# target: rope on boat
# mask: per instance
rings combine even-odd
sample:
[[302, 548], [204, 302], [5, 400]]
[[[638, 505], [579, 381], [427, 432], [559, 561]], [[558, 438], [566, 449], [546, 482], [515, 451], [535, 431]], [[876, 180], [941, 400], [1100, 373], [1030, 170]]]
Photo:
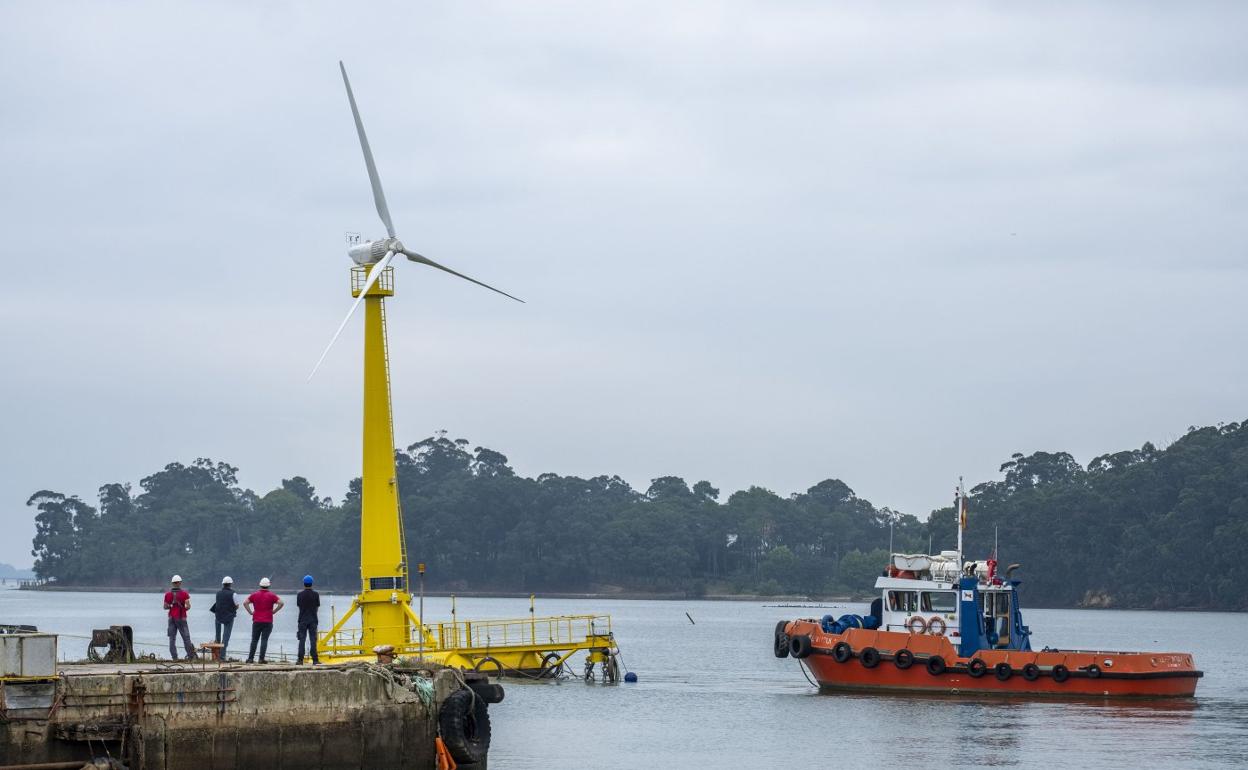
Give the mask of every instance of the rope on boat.
[[799, 666], [803, 673], [806, 678], [810, 684], [818, 689], [819, 685], [813, 680], [808, 671], [807, 665], [806, 665], [804, 660], [799, 659]]

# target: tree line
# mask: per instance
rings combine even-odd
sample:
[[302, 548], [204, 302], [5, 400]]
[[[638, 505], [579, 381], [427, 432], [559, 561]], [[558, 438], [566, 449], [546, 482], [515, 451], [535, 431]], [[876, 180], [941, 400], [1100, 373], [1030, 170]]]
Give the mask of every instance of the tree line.
[[[441, 434], [395, 452], [409, 559], [427, 563], [429, 590], [500, 592], [646, 592], [694, 596], [729, 593], [867, 596], [889, 550], [916, 552], [954, 548], [957, 534], [952, 501], [923, 520], [861, 499], [841, 480], [829, 479], [786, 497], [755, 485], [725, 497], [711, 483], [664, 476], [639, 491], [617, 476], [518, 476], [503, 453]], [[1174, 444], [1102, 455], [1082, 467], [1068, 452], [1016, 454], [1000, 467], [1002, 477], [971, 488], [967, 556], [986, 556], [999, 536], [1001, 563], [1021, 562], [1026, 600], [1032, 605], [1248, 609], [1248, 600], [1230, 584], [1248, 543], [1248, 422], [1191, 429]], [[358, 585], [360, 481], [352, 480], [341, 503], [320, 495], [304, 477], [294, 476], [263, 495], [238, 486], [236, 466], [201, 458], [188, 465], [173, 462], [138, 483], [102, 485], [96, 505], [50, 490], [37, 491], [27, 503], [37, 510], [33, 553], [38, 577], [64, 585], [135, 586], [160, 584], [176, 571], [204, 589], [229, 573], [243, 586], [264, 574], [287, 586], [309, 571], [324, 585], [354, 591]]]

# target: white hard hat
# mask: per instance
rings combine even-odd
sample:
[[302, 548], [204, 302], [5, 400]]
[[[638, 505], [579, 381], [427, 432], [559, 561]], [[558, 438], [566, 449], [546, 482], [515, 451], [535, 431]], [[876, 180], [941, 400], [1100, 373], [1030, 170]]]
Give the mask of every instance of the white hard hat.
[[221, 581], [223, 585], [230, 584], [233, 582], [231, 577], [229, 576], [225, 576]]
[[262, 587], [266, 587], [266, 588], [270, 586], [270, 580], [267, 576], [260, 579], [259, 586]]
[[177, 583], [182, 582], [182, 577], [179, 575], [175, 574], [171, 579], [172, 584], [173, 583]]

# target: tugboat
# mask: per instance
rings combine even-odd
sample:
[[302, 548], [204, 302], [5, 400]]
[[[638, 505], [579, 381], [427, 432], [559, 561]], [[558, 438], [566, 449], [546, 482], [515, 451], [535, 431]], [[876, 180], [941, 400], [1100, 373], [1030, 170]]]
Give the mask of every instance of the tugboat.
[[962, 562], [961, 537], [965, 522], [965, 497], [960, 488], [955, 503], [959, 512], [959, 549], [934, 555], [891, 554], [889, 565], [874, 586], [880, 592], [867, 614], [782, 621], [775, 628], [774, 655], [797, 658], [810, 671], [821, 690], [873, 690], [1075, 696], [1192, 697], [1202, 672], [1195, 669], [1192, 656], [1185, 653], [1119, 652], [1030, 648], [1030, 629], [1023, 622], [1013, 564], [999, 577], [996, 559]]

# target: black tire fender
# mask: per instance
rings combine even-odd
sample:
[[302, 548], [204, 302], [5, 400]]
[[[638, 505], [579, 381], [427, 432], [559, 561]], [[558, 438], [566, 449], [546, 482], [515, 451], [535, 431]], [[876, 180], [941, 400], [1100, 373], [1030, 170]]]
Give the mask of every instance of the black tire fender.
[[852, 647], [846, 642], [842, 641], [834, 645], [832, 652], [833, 659], [838, 663], [844, 663], [850, 660], [853, 655]]
[[1007, 681], [1013, 676], [1013, 670], [1008, 662], [1002, 662], [995, 665], [994, 668], [994, 673], [997, 679], [1002, 682]]
[[485, 681], [472, 681], [467, 683], [469, 688], [480, 698], [484, 700], [488, 704], [493, 704], [502, 702], [505, 696], [505, 692], [502, 685]]
[[1039, 667], [1034, 663], [1026, 663], [1022, 669], [1022, 676], [1028, 681], [1034, 681], [1038, 679], [1041, 673]]
[[785, 630], [788, 623], [787, 621], [779, 621], [776, 625], [773, 640], [773, 649], [774, 653], [777, 658], [783, 658], [788, 657], [789, 653], [790, 638]]
[[987, 665], [983, 659], [978, 657], [973, 659], [968, 663], [967, 672], [972, 678], [981, 678], [987, 671]]
[[913, 654], [909, 649], [903, 648], [896, 651], [894, 655], [894, 664], [898, 669], [903, 670], [909, 669], [913, 664], [915, 659]]
[[1100, 667], [1096, 664], [1091, 664], [1085, 668], [1088, 677], [1093, 679], [1100, 678], [1102, 672]]
[[562, 656], [556, 652], [551, 652], [543, 656], [541, 663], [539, 677], [553, 677], [557, 675], [561, 666], [556, 665]]
[[929, 674], [933, 676], [939, 676], [945, 673], [947, 669], [947, 664], [941, 656], [937, 655], [927, 659], [926, 668]]
[[868, 669], [875, 668], [879, 663], [881, 659], [881, 655], [877, 649], [873, 647], [864, 647], [859, 654], [860, 660], [863, 667]]
[[1064, 664], [1058, 664], [1052, 667], [1051, 675], [1055, 682], [1061, 683], [1067, 681], [1070, 676], [1070, 671]]
[[491, 656], [485, 656], [478, 660], [474, 665], [474, 671], [484, 672], [488, 675], [501, 678], [504, 674], [504, 668], [500, 661]]
[[811, 652], [811, 640], [809, 635], [797, 635], [790, 638], [790, 647], [789, 651], [792, 656], [797, 659], [803, 659], [809, 656]]
[[446, 698], [439, 712], [439, 728], [441, 736], [452, 756], [457, 762], [466, 764], [484, 762], [488, 754], [491, 737], [491, 728], [487, 704], [484, 699], [476, 696], [471, 690], [463, 689], [456, 691]]

